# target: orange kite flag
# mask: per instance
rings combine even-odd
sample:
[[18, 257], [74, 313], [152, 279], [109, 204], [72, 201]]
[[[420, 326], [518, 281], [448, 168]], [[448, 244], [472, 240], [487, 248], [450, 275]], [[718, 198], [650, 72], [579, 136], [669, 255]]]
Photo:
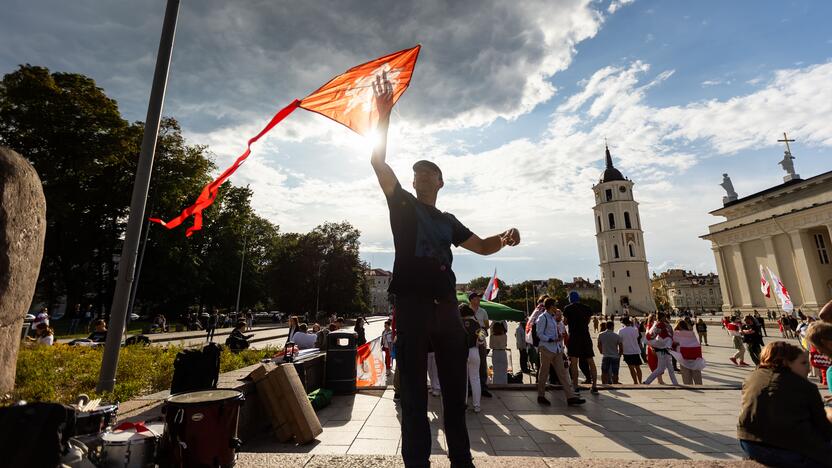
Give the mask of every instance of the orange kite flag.
[[421, 46], [412, 47], [354, 67], [333, 79], [301, 101], [300, 107], [320, 114], [344, 125], [362, 135], [366, 135], [375, 129], [378, 121], [378, 114], [373, 103], [374, 95], [372, 85], [376, 78], [384, 73], [393, 86], [393, 104], [397, 101], [406, 90], [410, 82]]
[[276, 113], [265, 127], [255, 136], [248, 140], [246, 150], [225, 170], [213, 181], [205, 186], [194, 204], [184, 209], [180, 215], [166, 222], [157, 218], [148, 219], [169, 229], [177, 227], [189, 217], [194, 215], [194, 224], [185, 231], [188, 238], [202, 227], [202, 211], [215, 201], [221, 185], [242, 165], [251, 153], [251, 146], [298, 107], [323, 115], [344, 125], [363, 136], [375, 129], [378, 121], [378, 115], [373, 103], [374, 95], [372, 85], [376, 78], [385, 73], [393, 88], [393, 103], [397, 102], [409, 85], [421, 46], [403, 50], [354, 67], [341, 74], [302, 100], [296, 100]]

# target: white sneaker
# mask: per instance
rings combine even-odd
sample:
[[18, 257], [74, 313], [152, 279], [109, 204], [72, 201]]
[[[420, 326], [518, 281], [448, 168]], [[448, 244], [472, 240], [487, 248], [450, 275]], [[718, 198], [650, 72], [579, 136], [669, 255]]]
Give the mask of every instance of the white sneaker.
[[434, 397], [438, 397], [441, 394], [439, 390], [432, 390], [431, 393]]
[[481, 407], [479, 406], [474, 406], [474, 412], [476, 413], [480, 413], [481, 411]]

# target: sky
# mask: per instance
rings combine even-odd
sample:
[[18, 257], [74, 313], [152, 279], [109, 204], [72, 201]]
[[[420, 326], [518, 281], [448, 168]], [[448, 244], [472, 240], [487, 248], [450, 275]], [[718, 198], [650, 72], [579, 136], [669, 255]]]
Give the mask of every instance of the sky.
[[[507, 283], [546, 278], [599, 277], [598, 254], [594, 234], [592, 188], [603, 170], [604, 140], [608, 141], [616, 166], [635, 184], [650, 271], [680, 268], [702, 272], [716, 271], [709, 242], [698, 238], [720, 219], [708, 213], [721, 206], [723, 172], [730, 175], [740, 198], [782, 182], [783, 131], [791, 138], [796, 171], [804, 179], [832, 169], [832, 28], [832, 1], [708, 1], [584, 0], [500, 1], [472, 0], [403, 2], [344, 0], [339, 1], [187, 0], [182, 2], [164, 113], [179, 120], [189, 144], [207, 144], [219, 168], [227, 167], [276, 111], [354, 65], [417, 44], [423, 45], [411, 85], [394, 109], [387, 158], [405, 188], [411, 186], [413, 161], [427, 158], [442, 166], [445, 182], [436, 206], [453, 214], [482, 238], [515, 226], [522, 234], [522, 244], [485, 258], [456, 248], [454, 267], [459, 282], [496, 273]], [[369, 164], [372, 142], [319, 115], [298, 110], [255, 145], [252, 156], [230, 180], [237, 185], [251, 185], [255, 210], [287, 232], [305, 232], [326, 221], [348, 221], [361, 231], [361, 257], [375, 268], [392, 269], [393, 248], [386, 203]], [[124, 117], [134, 122], [145, 117], [165, 3], [160, 0], [0, 0], [0, 73], [8, 73], [24, 63], [88, 75], [118, 103]], [[167, 219], [179, 213], [157, 213]]]

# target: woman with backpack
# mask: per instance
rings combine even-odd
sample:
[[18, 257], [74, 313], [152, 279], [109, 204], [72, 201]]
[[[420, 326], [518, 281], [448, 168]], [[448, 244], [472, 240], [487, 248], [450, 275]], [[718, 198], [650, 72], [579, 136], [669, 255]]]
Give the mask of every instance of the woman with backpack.
[[466, 335], [466, 345], [468, 349], [467, 372], [472, 396], [474, 413], [479, 413], [481, 410], [480, 405], [481, 399], [480, 370], [480, 359], [479, 346], [484, 343], [485, 339], [483, 335], [481, 326], [475, 317], [475, 313], [467, 303], [459, 303], [459, 309]]

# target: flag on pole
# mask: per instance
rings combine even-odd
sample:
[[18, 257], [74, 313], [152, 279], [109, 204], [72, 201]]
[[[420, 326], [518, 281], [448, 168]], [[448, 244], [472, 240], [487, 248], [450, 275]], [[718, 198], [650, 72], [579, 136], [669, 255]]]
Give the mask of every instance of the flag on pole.
[[296, 100], [276, 113], [265, 127], [255, 136], [248, 140], [245, 151], [217, 178], [205, 186], [195, 202], [183, 210], [180, 215], [166, 222], [158, 218], [149, 218], [149, 221], [160, 224], [168, 229], [172, 229], [180, 225], [190, 216], [194, 217], [193, 225], [186, 230], [187, 238], [202, 228], [202, 211], [213, 204], [218, 194], [220, 186], [242, 165], [251, 153], [251, 146], [296, 109], [300, 107], [320, 114], [346, 126], [361, 135], [367, 135], [377, 127], [378, 115], [373, 104], [374, 95], [372, 85], [377, 77], [385, 73], [392, 86], [394, 105], [409, 86], [421, 46], [417, 46], [393, 53], [354, 67], [329, 81], [323, 86], [302, 100]]
[[483, 295], [483, 298], [488, 301], [493, 301], [497, 296], [499, 289], [498, 279], [496, 273], [496, 268], [495, 270], [492, 279], [490, 280], [486, 289]]
[[761, 283], [760, 287], [763, 294], [766, 298], [770, 298], [771, 287], [770, 289], [770, 284], [766, 278], [763, 269], [762, 265], [759, 265], [759, 269], [761, 277], [760, 279]]
[[377, 338], [357, 348], [356, 355], [356, 385], [359, 387], [382, 386], [386, 386], [386, 369], [382, 351], [382, 337]]
[[771, 269], [767, 267], [768, 272], [776, 294], [780, 300], [782, 304], [782, 309], [785, 311], [790, 312], [794, 310], [794, 307], [789, 294], [787, 290], [780, 279], [773, 273]]

